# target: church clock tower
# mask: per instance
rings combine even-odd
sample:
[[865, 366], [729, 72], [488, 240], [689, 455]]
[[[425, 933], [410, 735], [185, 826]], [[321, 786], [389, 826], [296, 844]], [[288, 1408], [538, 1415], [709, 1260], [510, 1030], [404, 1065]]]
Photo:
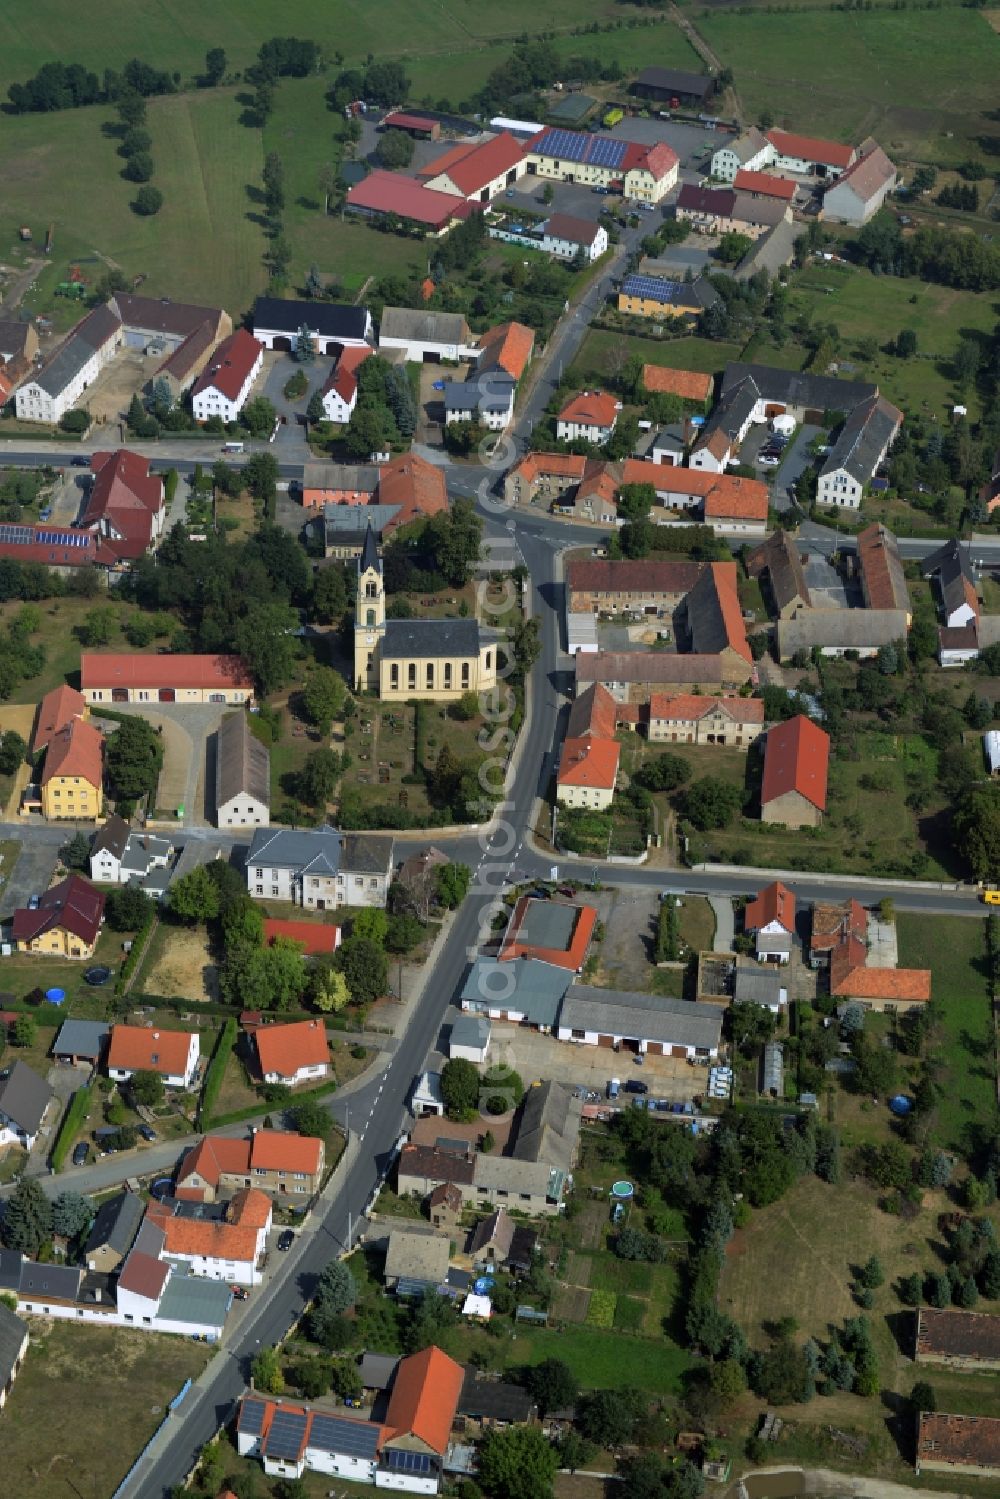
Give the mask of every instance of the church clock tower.
[[355, 650], [354, 673], [356, 691], [379, 691], [379, 648], [385, 633], [385, 603], [383, 569], [373, 531], [369, 522], [362, 551], [359, 558], [355, 610]]

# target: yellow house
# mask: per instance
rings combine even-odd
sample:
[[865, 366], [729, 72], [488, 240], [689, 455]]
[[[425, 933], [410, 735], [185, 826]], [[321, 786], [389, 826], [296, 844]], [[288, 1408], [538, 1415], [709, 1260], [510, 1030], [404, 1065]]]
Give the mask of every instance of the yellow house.
[[688, 282], [640, 273], [625, 276], [618, 293], [618, 310], [636, 316], [663, 319], [684, 316], [698, 316], [718, 300], [718, 295], [707, 281], [701, 278]]
[[370, 525], [358, 564], [355, 618], [355, 691], [375, 691], [381, 699], [403, 701], [415, 698], [442, 701], [457, 699], [465, 693], [493, 690], [497, 680], [497, 638], [482, 630], [476, 619], [386, 620], [383, 566]]
[[96, 820], [101, 814], [103, 769], [103, 736], [93, 725], [83, 719], [73, 719], [50, 738], [46, 751], [41, 781], [41, 797], [44, 816], [48, 819]]
[[105, 895], [79, 876], [69, 875], [44, 893], [34, 908], [19, 908], [13, 912], [12, 933], [17, 950], [25, 953], [85, 960], [93, 956], [103, 919]]

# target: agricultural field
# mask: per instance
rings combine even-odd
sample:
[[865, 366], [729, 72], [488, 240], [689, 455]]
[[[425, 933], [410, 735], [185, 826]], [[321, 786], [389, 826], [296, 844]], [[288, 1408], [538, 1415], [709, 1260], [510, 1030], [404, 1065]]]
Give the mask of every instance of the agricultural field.
[[734, 68], [736, 86], [749, 119], [766, 111], [779, 126], [855, 142], [873, 133], [893, 158], [955, 162], [963, 160], [982, 130], [995, 136], [995, 127], [987, 123], [994, 108], [997, 40], [986, 19], [978, 11], [953, 8], [923, 11], [767, 12], [758, 7], [720, 8], [699, 14], [696, 25], [725, 64]]

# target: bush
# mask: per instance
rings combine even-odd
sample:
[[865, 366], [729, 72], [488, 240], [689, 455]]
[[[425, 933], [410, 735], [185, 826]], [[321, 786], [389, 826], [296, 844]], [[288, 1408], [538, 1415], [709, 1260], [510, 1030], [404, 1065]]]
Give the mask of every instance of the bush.
[[238, 1031], [236, 1018], [230, 1018], [225, 1023], [221, 1031], [206, 1072], [199, 1107], [200, 1121], [206, 1125], [210, 1123], [214, 1106], [220, 1092], [227, 1064], [236, 1042]]
[[161, 208], [164, 200], [162, 192], [153, 186], [146, 184], [139, 189], [132, 204], [133, 211], [142, 216], [155, 216]]
[[59, 421], [59, 426], [62, 431], [74, 434], [82, 434], [89, 428], [91, 419], [88, 411], [76, 408], [65, 412]]

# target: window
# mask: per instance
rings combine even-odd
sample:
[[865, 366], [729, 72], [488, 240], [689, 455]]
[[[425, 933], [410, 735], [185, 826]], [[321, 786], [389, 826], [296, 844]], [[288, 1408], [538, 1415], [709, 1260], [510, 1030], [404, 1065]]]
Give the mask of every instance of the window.
[[257, 883], [255, 890], [257, 895], [262, 896], [264, 892], [263, 885]]
[[468, 689], [470, 682], [470, 671], [469, 664], [467, 661], [462, 663], [461, 670], [461, 684], [463, 689]]
[[433, 663], [429, 662], [426, 667], [426, 688], [429, 690], [433, 690], [434, 686], [434, 667]]
[[398, 690], [399, 686], [399, 667], [397, 663], [392, 663], [390, 670], [390, 686], [392, 690]]
[[407, 670], [408, 688], [416, 688], [416, 662], [409, 662]]

